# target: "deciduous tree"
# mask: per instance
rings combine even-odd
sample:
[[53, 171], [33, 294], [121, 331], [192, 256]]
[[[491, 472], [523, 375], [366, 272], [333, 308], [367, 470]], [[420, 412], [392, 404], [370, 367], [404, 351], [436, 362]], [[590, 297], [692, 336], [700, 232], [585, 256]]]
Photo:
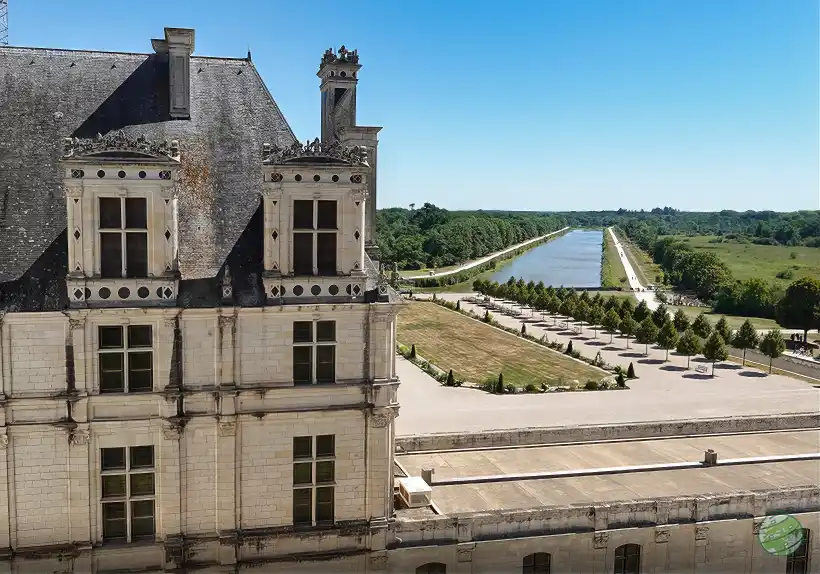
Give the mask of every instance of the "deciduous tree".
[[664, 304], [660, 304], [652, 313], [652, 319], [655, 325], [659, 328], [663, 325], [666, 320], [668, 313], [668, 309]]
[[711, 376], [714, 377], [715, 362], [724, 361], [728, 358], [728, 351], [724, 340], [720, 334], [716, 331], [710, 335], [705, 344], [703, 351], [704, 357], [712, 363], [712, 369]]
[[633, 312], [633, 317], [637, 322], [641, 322], [652, 314], [645, 300], [641, 300], [635, 308]]
[[775, 328], [769, 331], [761, 340], [759, 344], [759, 348], [761, 352], [770, 358], [769, 373], [772, 373], [772, 365], [773, 359], [777, 358], [782, 355], [786, 348], [780, 329]]
[[646, 317], [639, 325], [635, 334], [637, 343], [645, 345], [645, 355], [648, 355], [648, 345], [653, 343], [657, 340], [658, 332], [658, 328], [653, 321], [652, 317]]
[[687, 356], [687, 370], [690, 366], [691, 357], [700, 353], [702, 349], [702, 344], [700, 338], [696, 335], [692, 329], [687, 329], [679, 340], [676, 348], [677, 352], [686, 356]]
[[776, 307], [777, 322], [783, 327], [803, 330], [803, 337], [805, 341], [809, 330], [820, 329], [820, 280], [812, 277], [806, 277], [793, 282], [787, 289], [785, 294]]
[[594, 332], [594, 337], [597, 338], [597, 331], [601, 324], [604, 314], [602, 307], [599, 305], [593, 304], [590, 309], [587, 315], [587, 319], [591, 326]]
[[760, 341], [759, 334], [749, 319], [747, 319], [741, 326], [734, 338], [733, 342], [733, 346], [743, 350], [742, 365], [745, 365], [745, 358], [747, 349], [755, 349], [758, 345]]
[[621, 321], [619, 328], [620, 332], [626, 337], [626, 348], [629, 348], [629, 342], [630, 338], [635, 332], [638, 326], [636, 322], [631, 315], [626, 315]]
[[674, 349], [678, 343], [680, 336], [672, 320], [668, 316], [666, 321], [665, 321], [658, 334], [658, 343], [660, 347], [666, 350], [666, 354], [665, 361], [668, 361], [669, 350]]
[[690, 326], [690, 321], [687, 315], [682, 309], [678, 309], [674, 315], [674, 325], [678, 332], [681, 333], [685, 332]]
[[613, 308], [608, 311], [603, 318], [602, 323], [603, 327], [607, 330], [610, 335], [610, 343], [612, 343], [613, 337], [618, 330], [620, 326], [621, 319], [617, 311]]
[[723, 339], [726, 344], [731, 344], [732, 336], [732, 331], [725, 317], [723, 315], [717, 322], [714, 327], [714, 331], [719, 334]]
[[692, 325], [692, 329], [695, 334], [703, 339], [705, 339], [709, 337], [712, 331], [712, 326], [706, 317], [704, 313], [701, 313], [695, 320]]

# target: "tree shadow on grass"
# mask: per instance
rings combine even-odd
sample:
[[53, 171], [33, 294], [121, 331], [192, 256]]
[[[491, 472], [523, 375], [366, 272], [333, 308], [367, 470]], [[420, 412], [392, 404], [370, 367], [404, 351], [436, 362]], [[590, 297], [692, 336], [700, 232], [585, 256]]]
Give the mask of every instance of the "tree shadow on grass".
[[738, 373], [740, 376], [752, 378], [764, 378], [768, 376], [768, 373], [757, 371], [742, 371]]
[[687, 370], [685, 367], [673, 365], [666, 365], [660, 368], [663, 370], [673, 372], [682, 372]]
[[644, 358], [646, 359], [641, 359], [637, 361], [638, 363], [643, 364], [657, 365], [665, 363], [664, 362], [664, 361], [660, 359], [650, 359]]
[[683, 378], [693, 379], [700, 380], [710, 380], [715, 378], [708, 374], [691, 373], [683, 375]]

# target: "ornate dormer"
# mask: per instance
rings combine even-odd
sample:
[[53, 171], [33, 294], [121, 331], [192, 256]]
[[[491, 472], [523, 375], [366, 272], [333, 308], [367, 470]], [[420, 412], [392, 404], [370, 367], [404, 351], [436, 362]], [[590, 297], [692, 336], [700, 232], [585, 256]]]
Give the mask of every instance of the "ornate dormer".
[[317, 139], [306, 144], [294, 143], [292, 147], [282, 148], [265, 144], [263, 152], [265, 237], [264, 242], [265, 287], [269, 303], [338, 302], [364, 300], [367, 283], [365, 272], [364, 230], [368, 180], [370, 169], [364, 148], [343, 146], [338, 143], [322, 143]]
[[151, 142], [142, 136], [134, 138], [118, 131], [91, 139], [65, 138], [62, 164], [65, 169], [64, 181], [67, 204], [68, 254], [68, 298], [72, 307], [137, 306], [175, 305], [178, 286], [176, 204], [176, 187], [180, 151], [177, 142]]

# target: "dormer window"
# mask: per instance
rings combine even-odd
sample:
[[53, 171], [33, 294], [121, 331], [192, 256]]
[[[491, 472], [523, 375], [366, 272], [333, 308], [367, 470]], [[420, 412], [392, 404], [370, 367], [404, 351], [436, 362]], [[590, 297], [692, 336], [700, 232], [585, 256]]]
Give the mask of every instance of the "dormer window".
[[337, 200], [293, 200], [293, 271], [295, 275], [333, 276], [338, 274], [337, 267]]
[[147, 202], [145, 198], [119, 198], [99, 197], [100, 266], [101, 278], [115, 278], [120, 277], [139, 278], [148, 276], [148, 233]]

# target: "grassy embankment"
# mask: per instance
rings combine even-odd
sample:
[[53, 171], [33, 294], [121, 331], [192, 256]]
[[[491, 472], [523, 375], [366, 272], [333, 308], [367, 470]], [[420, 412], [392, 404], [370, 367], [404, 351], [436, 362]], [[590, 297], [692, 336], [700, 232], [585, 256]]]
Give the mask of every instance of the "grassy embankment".
[[621, 288], [629, 286], [626, 273], [614, 242], [609, 231], [605, 228], [603, 231], [603, 245], [601, 275], [601, 288]]
[[678, 237], [695, 250], [702, 250], [714, 253], [720, 260], [726, 264], [735, 279], [742, 280], [757, 278], [774, 283], [779, 287], [784, 289], [795, 280], [808, 276], [820, 277], [820, 248], [762, 245], [724, 241], [716, 242], [722, 238], [712, 236]]
[[645, 286], [651, 284], [658, 284], [662, 273], [661, 268], [653, 262], [651, 256], [632, 243], [624, 233], [614, 229], [616, 236], [624, 248], [626, 256], [633, 268], [640, 283]]
[[576, 380], [582, 384], [588, 380], [600, 380], [605, 373], [586, 364], [528, 342], [515, 336], [432, 303], [420, 302], [410, 302], [399, 315], [397, 341], [408, 346], [415, 344], [417, 353], [440, 368], [454, 371], [455, 377], [474, 383], [481, 383], [491, 377], [497, 378], [500, 372], [504, 374], [504, 382], [522, 387], [529, 383], [557, 385]]

